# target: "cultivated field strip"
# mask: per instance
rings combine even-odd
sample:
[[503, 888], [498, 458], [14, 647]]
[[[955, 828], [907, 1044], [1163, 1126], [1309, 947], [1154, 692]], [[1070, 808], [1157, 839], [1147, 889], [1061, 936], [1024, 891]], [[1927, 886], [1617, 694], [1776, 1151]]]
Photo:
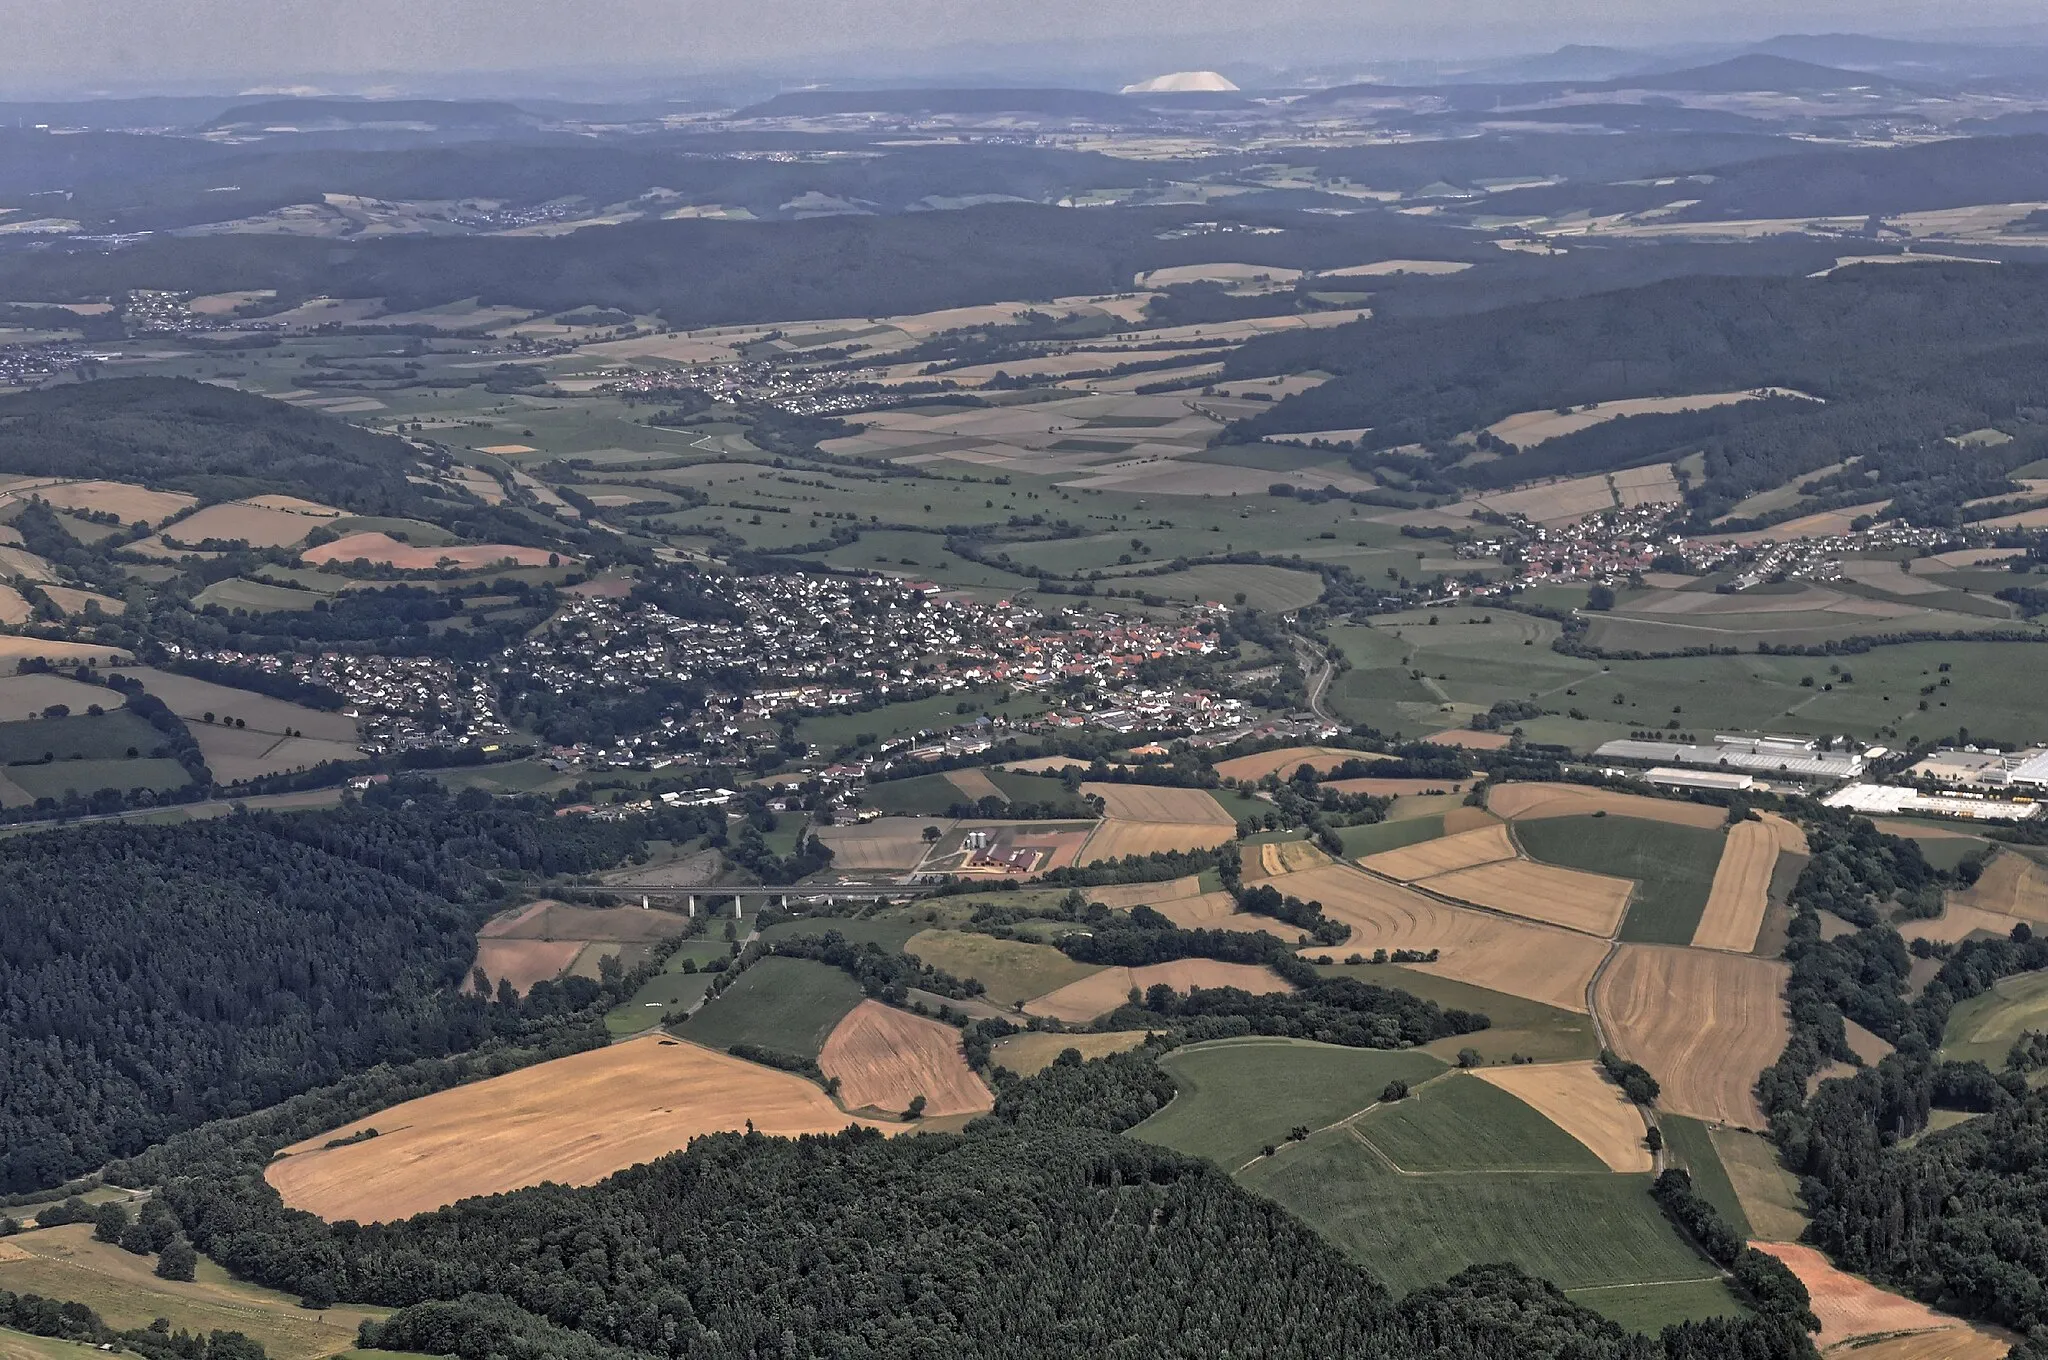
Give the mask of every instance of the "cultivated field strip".
[[1414, 886], [1489, 909], [1609, 939], [1619, 929], [1635, 885], [1631, 880], [1523, 860], [1501, 860], [1422, 880]]
[[905, 1109], [913, 1098], [922, 1094], [927, 1102], [924, 1113], [933, 1116], [981, 1113], [993, 1108], [993, 1096], [965, 1062], [958, 1032], [953, 1027], [865, 999], [834, 1028], [819, 1057], [820, 1070], [841, 1081], [839, 1100], [850, 1109], [871, 1109], [891, 1116]]
[[1123, 884], [1092, 887], [1084, 890], [1088, 900], [1116, 909], [1127, 909], [1140, 905], [1152, 905], [1204, 896], [1199, 876], [1191, 876], [1164, 882]]
[[1172, 823], [1133, 821], [1112, 817], [1099, 822], [1079, 855], [1079, 863], [1086, 864], [1171, 850], [1213, 849], [1235, 839], [1236, 827], [1212, 822]]
[[1966, 1327], [1959, 1319], [1938, 1312], [1917, 1301], [1879, 1288], [1860, 1278], [1839, 1270], [1816, 1248], [1790, 1243], [1759, 1243], [1758, 1248], [1780, 1259], [1808, 1288], [1814, 1313], [1823, 1324], [1816, 1343], [1825, 1348], [1857, 1337]]
[[968, 801], [978, 802], [985, 798], [995, 798], [999, 803], [1007, 804], [1009, 799], [1002, 789], [996, 785], [985, 771], [978, 769], [964, 769], [945, 772], [943, 777]]
[[1724, 809], [1705, 805], [1664, 800], [1576, 785], [1544, 783], [1501, 785], [1488, 790], [1488, 808], [1498, 815], [1513, 820], [1588, 815], [1599, 812], [1711, 829], [1721, 827], [1727, 819]]
[[1269, 774], [1277, 774], [1285, 780], [1304, 764], [1308, 764], [1320, 774], [1351, 760], [1375, 761], [1389, 758], [1377, 753], [1315, 746], [1300, 746], [1284, 748], [1233, 758], [1217, 763], [1215, 770], [1220, 777], [1242, 781], [1256, 781]]
[[1105, 817], [1134, 822], [1183, 825], [1210, 825], [1235, 828], [1235, 819], [1206, 790], [1089, 782], [1080, 786], [1084, 794], [1100, 797], [1105, 804]]
[[1752, 1089], [1762, 1070], [1778, 1059], [1790, 1037], [1783, 992], [1789, 969], [1783, 963], [1730, 953], [1655, 945], [1622, 944], [1599, 979], [1593, 999], [1616, 1052], [1648, 1068], [1662, 1084], [1661, 1106], [1675, 1113], [1756, 1130], [1766, 1125]]
[[1338, 950], [1320, 949], [1311, 953], [1372, 953], [1378, 949], [1441, 950], [1438, 962], [1406, 965], [1415, 969], [1582, 1014], [1587, 1012], [1587, 989], [1607, 950], [1607, 943], [1588, 935], [1453, 905], [1347, 867], [1335, 866], [1291, 876], [1288, 886], [1293, 895], [1322, 902], [1326, 916], [1352, 926], [1353, 936]]
[[1122, 1005], [1133, 987], [1142, 993], [1154, 985], [1165, 984], [1183, 993], [1195, 988], [1234, 987], [1257, 994], [1291, 991], [1291, 985], [1263, 966], [1194, 959], [1131, 968], [1110, 967], [1024, 1004], [1025, 1012], [1079, 1024], [1088, 1022]]
[[[1227, 929], [1254, 929], [1264, 925], [1277, 924], [1263, 917], [1241, 913], [1233, 896], [1227, 892], [1219, 891], [1147, 904], [1181, 929], [1215, 928], [1228, 921]], [[1291, 942], [1299, 932], [1284, 936]]]
[[1375, 873], [1404, 882], [1410, 882], [1515, 857], [1517, 851], [1505, 825], [1497, 824], [1373, 855], [1360, 861], [1361, 866]]
[[1584, 1145], [1614, 1172], [1651, 1172], [1654, 1161], [1645, 1143], [1646, 1126], [1634, 1103], [1590, 1061], [1569, 1063], [1512, 1065], [1477, 1069], [1476, 1076], [1519, 1098]]
[[1743, 821], [1729, 829], [1705, 910], [1692, 938], [1693, 947], [1749, 954], [1755, 946], [1768, 904], [1768, 889], [1784, 841], [1777, 828], [1763, 821]]
[[[264, 1173], [288, 1205], [332, 1219], [389, 1222], [477, 1195], [496, 1194], [548, 1180], [579, 1186], [684, 1147], [698, 1135], [753, 1126], [775, 1137], [838, 1130], [853, 1122], [899, 1132], [904, 1126], [848, 1117], [811, 1081], [692, 1044], [648, 1037], [581, 1053], [403, 1103], [288, 1148]], [[329, 1149], [322, 1145], [373, 1126], [379, 1136]]]

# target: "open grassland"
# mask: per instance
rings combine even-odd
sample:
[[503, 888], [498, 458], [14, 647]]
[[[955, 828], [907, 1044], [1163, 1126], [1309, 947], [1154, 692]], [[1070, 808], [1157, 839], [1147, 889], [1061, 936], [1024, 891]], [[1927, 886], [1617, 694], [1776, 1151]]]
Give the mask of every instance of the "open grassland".
[[[124, 1329], [146, 1327], [159, 1317], [196, 1334], [229, 1329], [249, 1336], [280, 1360], [313, 1360], [351, 1350], [361, 1320], [383, 1316], [384, 1310], [340, 1306], [319, 1312], [302, 1309], [294, 1297], [232, 1279], [222, 1268], [202, 1256], [193, 1282], [166, 1281], [153, 1275], [154, 1259], [93, 1240], [91, 1225], [79, 1224], [31, 1232], [0, 1244], [0, 1289], [81, 1303], [97, 1311], [110, 1325]], [[29, 1338], [17, 1343], [20, 1333], [0, 1332], [0, 1357], [78, 1357], [101, 1354], [97, 1349]], [[27, 1342], [51, 1349], [32, 1349]]]
[[545, 898], [515, 912], [490, 921], [478, 932], [482, 937], [513, 939], [564, 939], [632, 942], [651, 942], [686, 933], [690, 927], [690, 919], [670, 911], [632, 907], [597, 908], [583, 907]]
[[1462, 1071], [1420, 1087], [1406, 1100], [1381, 1105], [1355, 1122], [1355, 1132], [1400, 1174], [1527, 1171], [1598, 1172], [1607, 1169], [1598, 1155], [1507, 1089]]
[[1374, 797], [1397, 798], [1433, 793], [1458, 793], [1463, 791], [1469, 781], [1432, 779], [1363, 777], [1359, 778], [1325, 781], [1321, 787], [1349, 795], [1362, 795]]
[[2004, 978], [1989, 990], [1956, 1004], [1945, 1030], [1942, 1053], [1954, 1061], [1981, 1061], [1995, 1070], [2003, 1066], [2006, 1055], [2023, 1032], [2048, 1030], [2048, 972], [2035, 972]]
[[1645, 1143], [1646, 1127], [1637, 1108], [1594, 1062], [1584, 1062], [1493, 1067], [1477, 1070], [1474, 1075], [1514, 1096], [1591, 1151], [1608, 1169], [1620, 1172], [1650, 1172], [1654, 1163]]
[[666, 960], [663, 971], [643, 985], [633, 996], [610, 1011], [605, 1018], [607, 1030], [615, 1037], [626, 1037], [646, 1032], [671, 1015], [679, 1016], [703, 997], [716, 975], [702, 970], [707, 963], [730, 955], [726, 945], [706, 939], [687, 942]]
[[1086, 1060], [1127, 1051], [1141, 1045], [1147, 1036], [1142, 1030], [1101, 1033], [1071, 1033], [1023, 1032], [998, 1040], [994, 1046], [993, 1064], [1024, 1076], [1034, 1075], [1050, 1064], [1064, 1051], [1074, 1048]]
[[1794, 1241], [1804, 1232], [1808, 1221], [1798, 1191], [1798, 1179], [1782, 1167], [1775, 1146], [1761, 1135], [1737, 1129], [1718, 1128], [1711, 1131], [1711, 1140], [1755, 1239], [1767, 1241]]
[[1242, 781], [1256, 781], [1271, 773], [1284, 779], [1290, 778], [1304, 763], [1321, 774], [1352, 759], [1371, 760], [1381, 758], [1372, 753], [1316, 746], [1298, 746], [1277, 749], [1229, 759], [1217, 763], [1214, 768], [1220, 777]]
[[[494, 1194], [545, 1181], [588, 1185], [628, 1166], [681, 1149], [698, 1134], [739, 1129], [750, 1120], [761, 1132], [780, 1136], [833, 1131], [856, 1121], [841, 1113], [813, 1082], [687, 1043], [644, 1038], [556, 1060], [410, 1101], [287, 1149], [264, 1173], [288, 1204], [327, 1218], [377, 1222], [403, 1218], [475, 1195]], [[324, 1144], [372, 1126], [378, 1137], [327, 1149]]]
[[1690, 941], [1694, 947], [1749, 953], [1755, 946], [1768, 904], [1769, 889], [1784, 839], [1775, 826], [1764, 821], [1745, 821], [1730, 827], [1703, 911]]
[[173, 759], [89, 759], [67, 760], [49, 764], [14, 766], [5, 771], [6, 779], [33, 799], [45, 797], [62, 799], [71, 793], [89, 795], [103, 788], [132, 789], [147, 788], [161, 793], [179, 789], [190, 783], [190, 771]]
[[819, 1065], [827, 1076], [841, 1080], [839, 1099], [848, 1109], [869, 1109], [892, 1116], [904, 1110], [916, 1095], [926, 1097], [925, 1114], [933, 1117], [981, 1113], [993, 1108], [993, 1095], [968, 1066], [961, 1049], [960, 1033], [950, 1026], [865, 999], [835, 1027], [819, 1055]]
[[1444, 1063], [1419, 1053], [1351, 1048], [1280, 1038], [1243, 1038], [1187, 1046], [1163, 1057], [1161, 1064], [1174, 1078], [1179, 1092], [1170, 1104], [1130, 1131], [1133, 1137], [1213, 1160], [1231, 1171], [1241, 1167], [1268, 1145], [1279, 1146], [1297, 1125], [1319, 1130], [1374, 1106], [1389, 1080], [1420, 1083], [1444, 1071]]
[[1005, 940], [972, 932], [925, 930], [909, 938], [904, 951], [935, 968], [961, 978], [981, 981], [991, 1002], [1007, 1008], [1083, 980], [1100, 971], [1097, 966], [1073, 962], [1051, 945]]
[[1119, 860], [1132, 855], [1144, 856], [1164, 851], [1185, 851], [1216, 848], [1235, 839], [1235, 825], [1210, 821], [1187, 823], [1134, 822], [1111, 817], [1099, 822], [1079, 855], [1082, 865]]
[[1889, 1292], [1836, 1268], [1823, 1253], [1811, 1247], [1787, 1243], [1759, 1243], [1759, 1248], [1783, 1261], [1808, 1288], [1814, 1312], [1823, 1325], [1815, 1341], [1824, 1348], [1857, 1337], [1964, 1327], [1960, 1320], [1938, 1312], [1917, 1301]]
[[1529, 819], [1516, 822], [1516, 838], [1531, 856], [1546, 863], [1636, 882], [1637, 887], [1625, 920], [1618, 922], [1623, 940], [1679, 944], [1691, 942], [1703, 915], [1722, 854], [1725, 840], [1720, 830], [1611, 814]]
[[1336, 828], [1336, 833], [1348, 858], [1363, 859], [1442, 837], [1445, 833], [1443, 815], [1437, 814], [1405, 820], [1394, 820]]
[[102, 481], [58, 483], [38, 488], [33, 493], [58, 509], [114, 513], [127, 525], [142, 521], [155, 525], [197, 504], [197, 498], [184, 492], [154, 491], [129, 483]]
[[1452, 906], [1352, 869], [1339, 866], [1292, 876], [1288, 890], [1303, 899], [1322, 901], [1327, 916], [1352, 926], [1354, 935], [1335, 952], [1372, 954], [1378, 948], [1442, 951], [1436, 963], [1410, 965], [1415, 971], [1438, 975], [1571, 1011], [1585, 1012], [1587, 987], [1605, 955], [1606, 944], [1583, 934]]
[[1484, 1170], [1403, 1176], [1347, 1127], [1329, 1130], [1250, 1167], [1239, 1177], [1246, 1186], [1279, 1202], [1401, 1293], [1443, 1280], [1473, 1264], [1508, 1261], [1568, 1289], [1715, 1278], [1718, 1273], [1680, 1238], [1647, 1193], [1649, 1177], [1596, 1172], [1500, 1174]]
[[1746, 1239], [1759, 1235], [1750, 1222], [1741, 1198], [1715, 1144], [1714, 1131], [1700, 1121], [1679, 1115], [1665, 1113], [1658, 1116], [1658, 1126], [1664, 1135], [1667, 1161], [1685, 1169], [1691, 1175], [1695, 1191], [1706, 1200]]
[[1748, 1311], [1737, 1298], [1725, 1280], [1718, 1278], [1597, 1287], [1565, 1291], [1571, 1301], [1598, 1313], [1632, 1332], [1656, 1334], [1664, 1327], [1683, 1322], [1741, 1315]]
[[1198, 959], [1189, 959], [1132, 968], [1109, 967], [1025, 1003], [1025, 1011], [1075, 1024], [1087, 1023], [1125, 1003], [1132, 989], [1142, 993], [1156, 985], [1165, 985], [1184, 993], [1196, 988], [1234, 987], [1258, 995], [1292, 990], [1291, 985], [1263, 966]]
[[1425, 880], [1417, 886], [1476, 905], [1608, 939], [1621, 923], [1634, 885], [1627, 880], [1521, 860], [1508, 860], [1473, 867]]
[[146, 756], [165, 740], [153, 726], [124, 709], [109, 706], [109, 711], [95, 717], [81, 710], [71, 716], [0, 723], [0, 763], [15, 765], [52, 758], [59, 762], [82, 759], [96, 761], [132, 758], [131, 751]]
[[693, 1042], [722, 1050], [738, 1044], [749, 1044], [816, 1058], [836, 1025], [864, 998], [859, 986], [845, 971], [809, 960], [768, 957], [748, 968], [736, 981], [683, 1024], [682, 1033]]
[[205, 714], [212, 713], [217, 721], [241, 720], [248, 729], [283, 735], [293, 732], [317, 740], [355, 744], [356, 720], [335, 712], [322, 711], [256, 693], [148, 667], [130, 670], [132, 677], [141, 680], [146, 691], [163, 702], [172, 712], [196, 726], [206, 724]]
[[1408, 882], [1496, 861], [1515, 858], [1517, 851], [1504, 823], [1377, 854], [1361, 861], [1362, 867], [1389, 878]]
[[1611, 815], [1707, 829], [1719, 828], [1727, 821], [1724, 808], [1661, 799], [1576, 785], [1543, 783], [1497, 785], [1488, 790], [1487, 807], [1498, 815], [1515, 821], [1590, 815], [1601, 810]]
[[802, 936], [821, 936], [834, 931], [856, 944], [876, 943], [891, 952], [901, 951], [910, 938], [924, 928], [924, 922], [902, 913], [870, 917], [810, 916], [779, 922], [760, 931], [761, 937], [769, 941]]
[[1235, 828], [1236, 818], [1205, 790], [1139, 785], [1088, 782], [1081, 785], [1081, 792], [1103, 799], [1106, 817], [1132, 822], [1183, 825], [1208, 825]]
[[1790, 1036], [1782, 990], [1789, 970], [1781, 963], [1747, 956], [1651, 945], [1623, 944], [1598, 981], [1594, 1000], [1618, 1053], [1647, 1067], [1662, 1085], [1661, 1107], [1681, 1115], [1753, 1129], [1765, 1127], [1752, 1088], [1762, 1070], [1777, 1060]]
[[100, 686], [86, 684], [57, 674], [34, 673], [0, 677], [0, 721], [27, 721], [39, 718], [42, 712], [53, 705], [61, 704], [80, 714], [95, 702], [108, 710], [124, 707], [126, 700], [121, 692]]

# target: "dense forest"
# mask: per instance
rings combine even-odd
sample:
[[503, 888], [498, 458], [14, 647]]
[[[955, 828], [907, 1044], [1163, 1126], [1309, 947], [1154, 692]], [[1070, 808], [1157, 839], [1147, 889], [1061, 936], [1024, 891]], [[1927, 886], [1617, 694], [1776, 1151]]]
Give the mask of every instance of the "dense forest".
[[[1225, 362], [1229, 376], [1325, 368], [1339, 377], [1233, 426], [1235, 439], [1288, 431], [1367, 427], [1375, 450], [1420, 443], [1432, 451], [1440, 481], [1478, 487], [1646, 464], [1703, 448], [1706, 475], [1691, 497], [1701, 516], [1719, 513], [1743, 497], [1854, 457], [1861, 460], [1837, 489], [1881, 496], [1930, 484], [1951, 484], [1941, 506], [2008, 489], [2007, 472], [2040, 454], [2032, 438], [1963, 459], [1942, 439], [1998, 422], [2025, 435], [2048, 365], [2035, 322], [2048, 295], [2048, 268], [1928, 264], [1909, 268], [1865, 268], [1819, 278], [1694, 278], [1450, 320], [1396, 319], [1255, 340]], [[1450, 441], [1511, 414], [1627, 397], [1752, 390], [1785, 386], [1815, 398], [1749, 402], [1708, 413], [1630, 417], [1522, 452], [1503, 445], [1497, 460], [1468, 464]], [[1366, 467], [1380, 460], [1371, 452], [1355, 456]]]
[[575, 998], [543, 986], [519, 1006], [497, 1007], [455, 993], [475, 958], [475, 928], [505, 892], [504, 876], [583, 872], [620, 861], [638, 848], [646, 826], [555, 817], [474, 797], [449, 799], [434, 784], [403, 780], [335, 813], [245, 814], [187, 825], [99, 824], [0, 842], [0, 1191], [48, 1186], [206, 1120], [268, 1104], [376, 1063], [461, 1051]]

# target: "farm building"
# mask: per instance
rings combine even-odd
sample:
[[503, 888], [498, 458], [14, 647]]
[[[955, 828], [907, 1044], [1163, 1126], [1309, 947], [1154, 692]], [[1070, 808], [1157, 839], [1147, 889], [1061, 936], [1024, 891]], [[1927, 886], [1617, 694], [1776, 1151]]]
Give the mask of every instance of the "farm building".
[[1803, 738], [1717, 734], [1712, 744], [1626, 739], [1605, 742], [1594, 753], [1600, 758], [1677, 766], [1710, 767], [1819, 781], [1852, 779], [1861, 774], [1867, 759], [1859, 753], [1823, 749], [1818, 741]]
[[1650, 770], [1644, 777], [1647, 783], [1661, 787], [1704, 790], [1720, 792], [1741, 792], [1755, 787], [1758, 781], [1751, 775], [1711, 770], [1658, 767]]
[[1922, 794], [1913, 788], [1855, 783], [1838, 790], [1822, 800], [1827, 806], [1847, 809], [1868, 814], [1928, 813], [1984, 821], [2022, 821], [2038, 816], [2042, 804], [2030, 802], [2008, 802], [1977, 795], [1951, 794]]

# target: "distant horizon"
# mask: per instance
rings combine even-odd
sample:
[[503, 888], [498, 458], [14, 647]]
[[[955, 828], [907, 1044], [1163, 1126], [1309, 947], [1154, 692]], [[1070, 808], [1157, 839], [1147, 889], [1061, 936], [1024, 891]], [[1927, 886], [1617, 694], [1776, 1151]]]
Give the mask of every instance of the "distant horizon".
[[174, 18], [142, 0], [85, 0], [62, 7], [0, 0], [0, 15], [14, 39], [0, 56], [0, 101], [251, 96], [288, 93], [405, 97], [503, 95], [643, 99], [657, 87], [960, 82], [1104, 88], [1181, 70], [1324, 72], [1536, 59], [1570, 47], [1607, 47], [1653, 55], [1725, 51], [1783, 36], [1851, 36], [1937, 43], [2048, 44], [2048, 27], [2034, 5], [1998, 0], [1974, 8], [1965, 26], [1923, 3], [1810, 3], [1794, 16], [1744, 0], [1719, 0], [1676, 21], [1643, 2], [1465, 0], [1460, 23], [1426, 23], [1392, 5], [1336, 6], [1325, 0], [1274, 0], [1248, 28], [1241, 5], [1225, 0], [1050, 1], [1030, 7], [966, 6], [958, 0], [880, 0], [855, 24], [796, 0], [756, 0], [742, 13], [722, 4], [627, 0], [447, 0], [430, 8], [367, 0], [331, 7], [290, 0], [183, 0]]

